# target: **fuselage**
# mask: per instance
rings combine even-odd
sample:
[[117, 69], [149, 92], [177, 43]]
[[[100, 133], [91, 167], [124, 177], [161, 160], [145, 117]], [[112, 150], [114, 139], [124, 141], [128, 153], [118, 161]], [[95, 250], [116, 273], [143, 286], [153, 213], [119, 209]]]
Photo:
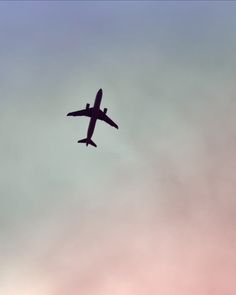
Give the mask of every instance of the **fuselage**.
[[96, 95], [95, 102], [94, 100], [93, 112], [92, 117], [91, 117], [87, 132], [87, 138], [88, 140], [91, 139], [94, 132], [95, 127], [98, 116], [99, 111], [103, 93], [101, 88], [99, 90]]

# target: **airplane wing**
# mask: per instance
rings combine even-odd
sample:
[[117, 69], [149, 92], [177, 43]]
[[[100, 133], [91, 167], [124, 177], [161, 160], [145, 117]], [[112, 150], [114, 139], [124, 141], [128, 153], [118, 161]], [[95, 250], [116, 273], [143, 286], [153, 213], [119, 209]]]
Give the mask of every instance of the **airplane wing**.
[[91, 117], [92, 115], [92, 108], [87, 108], [85, 109], [73, 112], [68, 113], [67, 116], [84, 116]]
[[113, 127], [117, 128], [117, 129], [119, 128], [117, 124], [110, 119], [102, 110], [100, 110], [98, 118], [99, 119], [107, 123]]

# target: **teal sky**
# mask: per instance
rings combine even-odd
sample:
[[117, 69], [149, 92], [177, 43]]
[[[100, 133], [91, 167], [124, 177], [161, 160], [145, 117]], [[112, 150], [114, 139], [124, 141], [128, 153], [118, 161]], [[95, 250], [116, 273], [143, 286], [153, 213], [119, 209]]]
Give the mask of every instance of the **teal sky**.
[[[6, 295], [64, 295], [71, 294], [92, 295], [121, 294], [200, 295], [235, 294], [234, 276], [236, 269], [235, 246], [236, 144], [235, 94], [236, 60], [236, 3], [215, 1], [162, 1], [16, 1], [8, 2], [0, 1], [0, 139], [0, 293]], [[101, 122], [97, 124], [93, 139], [99, 148], [87, 147], [76, 142], [87, 135], [88, 118], [66, 118], [68, 112], [83, 109], [87, 103], [92, 103], [99, 88], [103, 89], [102, 107], [108, 107], [108, 114], [119, 126], [119, 131]]]

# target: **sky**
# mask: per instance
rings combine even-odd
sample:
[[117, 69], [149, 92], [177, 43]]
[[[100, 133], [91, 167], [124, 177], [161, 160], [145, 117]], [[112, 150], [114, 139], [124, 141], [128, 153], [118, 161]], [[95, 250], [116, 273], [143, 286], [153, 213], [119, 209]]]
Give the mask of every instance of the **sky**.
[[[6, 295], [66, 295], [70, 294], [93, 295], [144, 295], [148, 294], [173, 295], [204, 295], [235, 294], [236, 249], [236, 153], [236, 96], [236, 51], [236, 2], [224, 1], [162, 1], [0, 1], [0, 137], [0, 293]], [[108, 114], [119, 126], [119, 131], [99, 121], [93, 136], [97, 148], [76, 143], [87, 134], [88, 118], [67, 118], [66, 113], [84, 108], [88, 102], [92, 104], [99, 88], [103, 89], [102, 108], [108, 108]]]

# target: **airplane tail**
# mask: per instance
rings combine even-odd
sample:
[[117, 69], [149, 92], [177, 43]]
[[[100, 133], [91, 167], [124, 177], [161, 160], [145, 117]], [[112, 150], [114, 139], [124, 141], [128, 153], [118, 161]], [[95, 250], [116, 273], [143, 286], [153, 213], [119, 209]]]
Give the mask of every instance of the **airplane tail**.
[[86, 143], [87, 147], [89, 145], [93, 145], [94, 147], [98, 147], [97, 146], [91, 139], [85, 138], [83, 139], [78, 141], [78, 143]]

